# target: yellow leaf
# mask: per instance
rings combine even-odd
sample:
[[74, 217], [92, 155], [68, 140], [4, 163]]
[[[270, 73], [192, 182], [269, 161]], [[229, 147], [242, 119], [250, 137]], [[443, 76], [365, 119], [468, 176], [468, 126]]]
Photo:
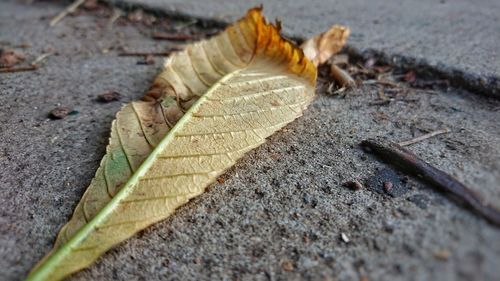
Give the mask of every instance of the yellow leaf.
[[300, 49], [280, 36], [278, 28], [265, 22], [260, 9], [256, 8], [249, 11], [246, 16], [215, 37], [189, 46], [166, 61], [164, 69], [157, 77], [144, 101], [132, 102], [121, 109], [113, 123], [107, 151], [95, 176], [76, 209], [71, 219], [60, 231], [53, 250], [30, 273], [27, 280], [59, 280], [89, 265], [110, 248], [130, 237], [140, 230], [171, 215], [176, 209], [204, 191], [206, 187], [247, 152], [263, 143], [266, 138], [299, 116], [313, 99], [316, 77], [316, 68], [304, 55]]

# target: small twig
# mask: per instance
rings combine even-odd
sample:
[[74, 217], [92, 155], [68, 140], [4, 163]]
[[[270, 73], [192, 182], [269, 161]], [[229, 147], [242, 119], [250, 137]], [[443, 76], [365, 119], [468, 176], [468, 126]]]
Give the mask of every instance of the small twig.
[[52, 52], [47, 52], [49, 53], [45, 53], [37, 57], [31, 64], [32, 65], [38, 65], [45, 60], [48, 56], [52, 55]]
[[451, 131], [447, 128], [443, 129], [428, 133], [412, 139], [397, 143], [401, 146], [408, 146], [419, 142], [424, 140], [438, 135], [443, 134], [450, 132]]
[[66, 16], [71, 13], [75, 12], [77, 8], [85, 2], [85, 0], [76, 0], [70, 5], [55, 17], [50, 21], [49, 26], [53, 26], [55, 25]]
[[374, 101], [368, 103], [368, 105], [373, 106], [380, 106], [389, 105], [392, 101], [394, 99], [386, 99], [382, 100], [378, 100]]
[[383, 90], [379, 90], [377, 94], [378, 94], [378, 95], [379, 100], [386, 101], [384, 100], [388, 100], [388, 99], [384, 91]]
[[191, 35], [192, 34], [178, 33], [171, 33], [173, 34], [165, 33], [154, 32], [153, 31], [152, 36], [153, 39], [162, 40], [181, 41], [194, 40], [199, 38], [199, 36]]
[[37, 57], [31, 64], [27, 66], [11, 67], [6, 67], [0, 68], [0, 73], [12, 73], [17, 72], [32, 71], [36, 70], [40, 67], [40, 63], [53, 53], [50, 52], [49, 53], [45, 53]]
[[108, 24], [107, 22], [107, 27], [108, 29], [112, 29], [112, 27], [115, 21], [122, 16], [122, 13], [120, 9], [115, 9], [117, 8], [113, 9], [113, 13], [109, 19]]
[[191, 20], [186, 22], [182, 24], [180, 24], [174, 27], [177, 30], [181, 30], [188, 27], [193, 25], [197, 23], [199, 21], [196, 19], [191, 19]]
[[32, 71], [36, 70], [40, 66], [34, 65], [30, 65], [28, 66], [10, 67], [4, 67], [0, 68], [0, 73], [12, 73], [17, 72]]
[[385, 80], [376, 80], [373, 79], [369, 80], [363, 81], [363, 84], [367, 85], [376, 84], [397, 88], [401, 87], [400, 86], [400, 85], [391, 81]]
[[493, 224], [500, 226], [500, 211], [494, 207], [490, 206], [476, 193], [453, 177], [419, 158], [409, 150], [393, 142], [382, 139], [370, 139], [362, 141], [361, 145], [369, 150], [374, 152], [377, 156], [398, 168], [412, 175], [422, 178], [444, 192], [450, 194]]
[[126, 51], [119, 53], [119, 56], [167, 56], [171, 55], [172, 52], [182, 50], [179, 48], [174, 48], [176, 49], [171, 49], [166, 51], [158, 52], [130, 52]]
[[345, 71], [340, 68], [334, 64], [331, 65], [330, 73], [331, 77], [343, 87], [350, 88], [354, 87], [356, 84], [353, 78]]

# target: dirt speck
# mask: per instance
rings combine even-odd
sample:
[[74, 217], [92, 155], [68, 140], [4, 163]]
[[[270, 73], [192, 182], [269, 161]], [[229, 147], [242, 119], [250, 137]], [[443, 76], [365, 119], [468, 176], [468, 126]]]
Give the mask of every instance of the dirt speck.
[[438, 250], [433, 254], [435, 258], [443, 261], [447, 261], [451, 255], [449, 251], [445, 249], [441, 249], [439, 250]]
[[121, 99], [121, 94], [115, 91], [111, 91], [98, 95], [97, 97], [97, 101], [104, 103], [112, 102], [113, 101], [117, 101]]
[[350, 241], [350, 240], [346, 234], [342, 232], [340, 236], [342, 241], [345, 243], [349, 243]]
[[387, 181], [383, 183], [383, 187], [385, 191], [389, 193], [392, 189], [393, 187], [393, 183], [391, 181]]
[[289, 271], [289, 272], [294, 270], [294, 266], [292, 261], [288, 260], [286, 260], [282, 262], [281, 266], [285, 271]]
[[399, 197], [407, 193], [409, 190], [408, 184], [404, 183], [396, 173], [391, 168], [385, 168], [375, 173], [376, 174], [367, 179], [366, 185], [368, 190], [374, 191], [381, 194], [385, 194], [389, 195], [393, 197]]
[[146, 64], [150, 65], [155, 64], [155, 60], [153, 56], [151, 55], [147, 55], [145, 58], [145, 60]]
[[349, 181], [344, 183], [343, 186], [344, 186], [350, 189], [355, 191], [359, 190], [363, 188], [363, 186], [359, 181], [355, 180], [351, 181]]
[[70, 108], [66, 107], [57, 107], [50, 111], [49, 116], [52, 119], [62, 119], [72, 112], [72, 111]]
[[409, 82], [407, 83], [412, 83], [416, 81], [417, 75], [416, 77], [416, 72], [413, 70], [411, 70], [407, 72], [404, 76], [404, 81]]

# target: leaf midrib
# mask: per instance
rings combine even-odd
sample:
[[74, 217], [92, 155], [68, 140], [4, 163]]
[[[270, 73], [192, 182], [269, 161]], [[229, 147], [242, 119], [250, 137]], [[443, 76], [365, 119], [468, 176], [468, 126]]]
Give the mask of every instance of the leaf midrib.
[[176, 132], [190, 119], [192, 115], [208, 98], [217, 88], [237, 74], [248, 68], [243, 68], [234, 71], [224, 76], [211, 87], [196, 102], [181, 118], [172, 129], [151, 153], [144, 161], [120, 190], [96, 215], [79, 230], [64, 244], [51, 255], [42, 265], [29, 275], [26, 281], [45, 280], [65, 257], [69, 254], [85, 239], [95, 230], [95, 227], [102, 223], [125, 198], [133, 191], [135, 186], [156, 161], [158, 157], [176, 136]]

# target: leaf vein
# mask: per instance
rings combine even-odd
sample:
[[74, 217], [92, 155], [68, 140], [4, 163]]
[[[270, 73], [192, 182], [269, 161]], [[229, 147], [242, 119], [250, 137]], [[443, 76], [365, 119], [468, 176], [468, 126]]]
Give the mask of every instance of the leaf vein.
[[159, 176], [143, 177], [139, 180], [141, 181], [154, 180], [158, 180], [166, 178], [172, 178], [182, 176], [186, 176], [205, 175], [209, 175], [207, 174], [213, 172], [211, 171], [207, 172], [199, 172], [185, 173], [171, 174], [167, 174]]
[[139, 124], [139, 126], [144, 137], [144, 138], [150, 147], [153, 148], [155, 147], [151, 142], [148, 137], [148, 136], [145, 131], [143, 126], [139, 115], [135, 107], [134, 102], [131, 103], [132, 110], [134, 113], [136, 117]]
[[118, 124], [116, 121], [115, 125], [116, 125], [117, 138], [119, 142], [119, 146], [120, 146], [124, 154], [127, 161], [129, 167], [132, 173], [136, 172], [135, 171], [133, 168], [133, 167], [129, 158], [129, 156], [126, 151], [124, 146], [123, 145], [122, 138], [120, 133], [120, 129]]
[[[206, 114], [200, 115], [202, 114], [193, 114], [192, 117], [200, 118], [213, 117], [218, 117], [231, 116], [247, 114], [260, 113], [267, 111], [269, 110], [265, 109], [262, 109], [264, 110], [254, 110], [243, 112], [232, 113], [214, 114]], [[282, 106], [276, 106], [270, 107], [270, 111], [277, 110], [278, 110], [285, 107], [288, 107], [300, 105], [307, 103], [307, 101], [302, 101], [298, 103], [297, 103], [281, 105]]]
[[255, 93], [253, 92], [250, 94], [242, 95], [238, 96], [234, 96], [217, 99], [207, 98], [207, 100], [212, 101], [223, 101], [247, 99], [250, 98], [264, 96], [281, 92], [285, 92], [288, 90], [292, 90], [296, 89], [297, 90], [301, 89], [305, 89], [305, 86], [299, 85], [297, 86], [292, 86], [288, 87], [269, 90]]

